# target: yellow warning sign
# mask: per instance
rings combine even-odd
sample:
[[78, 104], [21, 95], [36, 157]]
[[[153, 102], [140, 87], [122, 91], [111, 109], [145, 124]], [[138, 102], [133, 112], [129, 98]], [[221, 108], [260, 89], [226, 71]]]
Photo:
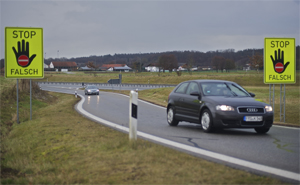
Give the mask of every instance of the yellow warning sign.
[[283, 84], [296, 83], [296, 61], [295, 42], [295, 38], [265, 38], [264, 43], [264, 84]]
[[44, 78], [44, 68], [43, 45], [43, 28], [19, 27], [6, 27], [5, 30], [5, 74], [6, 78]]

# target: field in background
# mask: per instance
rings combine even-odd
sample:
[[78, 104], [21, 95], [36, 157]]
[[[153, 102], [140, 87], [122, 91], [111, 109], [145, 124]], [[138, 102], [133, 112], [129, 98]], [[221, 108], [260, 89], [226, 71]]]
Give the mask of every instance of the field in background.
[[[276, 179], [255, 175], [241, 170], [237, 170], [223, 165], [214, 163], [168, 148], [140, 139], [135, 143], [129, 142], [128, 135], [89, 120], [79, 114], [74, 109], [74, 105], [79, 101], [72, 95], [56, 93], [49, 93], [45, 94], [37, 89], [34, 94], [34, 106], [33, 119], [29, 121], [28, 98], [29, 94], [25, 85], [20, 95], [21, 112], [20, 116], [21, 124], [16, 124], [15, 115], [14, 80], [7, 80], [0, 77], [1, 83], [1, 184], [267, 184], [286, 184]], [[4, 127], [9, 129], [2, 133]]]
[[[243, 86], [269, 86], [263, 83], [263, 72], [249, 71], [248, 72], [242, 71], [233, 71], [228, 73], [222, 72], [202, 71], [204, 72], [193, 72], [190, 74], [187, 72], [183, 72], [181, 76], [179, 76], [174, 72], [171, 73], [167, 72], [163, 73], [147, 72], [138, 73], [130, 72], [126, 73], [112, 72], [71, 72], [67, 73], [55, 72], [45, 72], [45, 78], [39, 81], [65, 82], [85, 82], [102, 83], [106, 83], [110, 79], [118, 79], [120, 74], [122, 74], [122, 83], [139, 84], [174, 84], [176, 85], [183, 81], [197, 79], [213, 79], [226, 80], [233, 81]], [[297, 72], [297, 77], [296, 84], [290, 85], [299, 87], [300, 72]]]

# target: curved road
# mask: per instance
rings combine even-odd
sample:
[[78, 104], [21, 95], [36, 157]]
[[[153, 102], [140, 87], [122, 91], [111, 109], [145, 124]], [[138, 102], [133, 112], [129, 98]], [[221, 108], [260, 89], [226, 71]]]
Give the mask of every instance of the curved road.
[[[300, 183], [300, 165], [299, 161], [300, 155], [299, 148], [300, 128], [293, 128], [277, 126], [273, 126], [269, 132], [265, 135], [259, 135], [252, 129], [230, 129], [221, 131], [211, 134], [204, 133], [200, 125], [193, 124], [182, 122], [176, 127], [170, 127], [166, 120], [166, 109], [143, 101], [138, 101], [138, 136], [174, 148], [184, 151], [208, 160], [217, 162], [248, 171], [259, 174], [275, 176], [284, 180], [294, 183]], [[77, 110], [89, 118], [95, 116], [94, 120], [103, 123], [107, 121], [118, 126], [108, 125], [119, 130], [127, 131], [129, 120], [129, 97], [122, 95], [112, 93], [100, 92], [100, 96], [85, 96], [83, 90], [76, 90], [82, 96], [82, 108], [77, 106]], [[43, 90], [53, 91], [73, 94], [78, 87], [72, 86], [66, 87], [60, 86], [40, 85]]]

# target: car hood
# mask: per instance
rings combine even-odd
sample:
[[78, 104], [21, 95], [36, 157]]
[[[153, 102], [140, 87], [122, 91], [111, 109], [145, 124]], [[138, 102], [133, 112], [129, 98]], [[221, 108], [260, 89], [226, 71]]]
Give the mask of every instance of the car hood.
[[269, 105], [265, 103], [257, 100], [251, 97], [242, 97], [230, 96], [226, 97], [220, 96], [205, 96], [203, 99], [203, 101], [212, 103], [216, 105], [228, 105], [237, 107], [238, 106], [260, 106], [265, 107], [263, 106]]

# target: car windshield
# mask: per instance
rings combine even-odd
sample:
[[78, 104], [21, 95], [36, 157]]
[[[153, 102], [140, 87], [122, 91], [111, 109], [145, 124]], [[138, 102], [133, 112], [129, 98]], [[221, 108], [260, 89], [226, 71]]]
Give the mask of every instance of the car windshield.
[[95, 86], [87, 86], [87, 89], [97, 89], [97, 87]]
[[203, 89], [203, 94], [207, 96], [233, 96], [246, 97], [250, 97], [250, 95], [247, 91], [237, 84], [232, 83], [216, 82], [208, 82], [204, 83], [201, 83], [202, 91]]

